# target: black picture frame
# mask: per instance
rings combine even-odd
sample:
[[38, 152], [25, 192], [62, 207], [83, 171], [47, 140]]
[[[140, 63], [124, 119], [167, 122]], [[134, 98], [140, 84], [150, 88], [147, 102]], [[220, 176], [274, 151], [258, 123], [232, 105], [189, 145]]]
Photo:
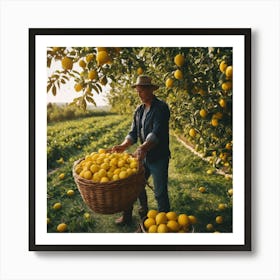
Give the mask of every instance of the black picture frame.
[[[165, 28], [155, 29], [151, 28], [145, 29], [130, 28], [122, 29], [94, 29], [40, 28], [31, 28], [29, 31], [29, 250], [32, 251], [250, 251], [251, 249], [251, 29], [247, 28], [194, 28], [190, 29], [182, 28]], [[38, 244], [36, 241], [36, 186], [35, 182], [36, 172], [39, 163], [36, 159], [35, 153], [36, 143], [36, 110], [35, 106], [36, 102], [36, 37], [46, 35], [60, 36], [65, 35], [86, 35], [93, 36], [98, 35], [102, 36], [119, 35], [134, 35], [139, 36], [146, 35], [159, 36], [157, 35], [168, 36], [229, 36], [240, 36], [244, 38], [244, 85], [242, 85], [245, 93], [244, 98], [244, 117], [245, 121], [244, 126], [244, 154], [243, 156], [245, 164], [244, 177], [244, 219], [245, 223], [244, 228], [244, 244], [226, 244], [221, 245], [203, 244], [180, 244], [153, 245], [141, 244], [106, 245], [90, 244], [86, 245], [74, 244]]]

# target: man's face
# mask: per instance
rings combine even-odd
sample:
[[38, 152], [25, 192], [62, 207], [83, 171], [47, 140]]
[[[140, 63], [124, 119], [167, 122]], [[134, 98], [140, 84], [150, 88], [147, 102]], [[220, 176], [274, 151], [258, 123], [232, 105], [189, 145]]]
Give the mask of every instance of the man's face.
[[153, 87], [145, 86], [136, 86], [136, 91], [137, 91], [140, 98], [143, 103], [149, 103], [153, 98]]

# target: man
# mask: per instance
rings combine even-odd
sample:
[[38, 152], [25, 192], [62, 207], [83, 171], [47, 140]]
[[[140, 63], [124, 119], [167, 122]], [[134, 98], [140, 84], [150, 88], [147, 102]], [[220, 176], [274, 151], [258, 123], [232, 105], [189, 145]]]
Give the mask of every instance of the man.
[[[158, 206], [158, 211], [167, 212], [170, 210], [170, 206], [168, 194], [168, 168], [170, 155], [169, 144], [169, 124], [170, 112], [167, 104], [156, 97], [153, 92], [158, 89], [157, 85], [152, 84], [150, 77], [142, 75], [137, 78], [136, 85], [135, 83], [132, 87], [136, 89], [141, 100], [142, 104], [135, 110], [131, 129], [123, 142], [119, 145], [113, 147], [113, 151], [122, 152], [132, 145], [136, 143], [139, 138], [141, 145], [136, 149], [135, 154], [141, 162], [143, 161], [145, 169], [145, 176], [147, 180], [152, 175], [154, 186], [155, 196]], [[148, 208], [146, 189], [145, 189], [139, 196], [140, 207], [139, 212], [142, 219], [147, 214]], [[131, 223], [132, 217], [133, 204], [129, 209], [125, 210], [120, 218], [116, 220], [116, 223], [121, 225]]]

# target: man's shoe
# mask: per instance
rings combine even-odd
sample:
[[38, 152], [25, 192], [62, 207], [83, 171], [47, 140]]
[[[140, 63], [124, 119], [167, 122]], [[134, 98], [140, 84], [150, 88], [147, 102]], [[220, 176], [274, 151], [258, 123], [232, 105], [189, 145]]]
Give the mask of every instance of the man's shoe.
[[118, 225], [122, 226], [125, 225], [130, 225], [132, 222], [132, 218], [128, 218], [124, 216], [121, 216], [121, 217], [115, 220], [115, 224]]

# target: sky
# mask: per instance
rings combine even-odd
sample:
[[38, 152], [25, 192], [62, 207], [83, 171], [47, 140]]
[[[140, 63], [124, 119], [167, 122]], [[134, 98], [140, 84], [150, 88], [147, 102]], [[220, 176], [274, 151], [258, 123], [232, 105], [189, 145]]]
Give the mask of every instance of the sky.
[[[74, 85], [75, 83], [72, 78], [70, 81], [65, 84], [61, 84], [60, 90], [56, 89], [58, 90], [56, 96], [53, 96], [52, 92], [50, 90], [47, 94], [47, 103], [51, 102], [54, 103], [62, 102], [64, 103], [68, 103], [72, 102], [74, 98], [81, 96], [81, 92], [76, 92], [74, 89]], [[98, 107], [99, 106], [103, 106], [108, 105], [108, 103], [106, 99], [106, 93], [110, 90], [109, 86], [105, 86], [107, 87], [103, 87], [103, 92], [100, 94], [98, 94], [93, 91], [94, 96], [93, 97]], [[51, 75], [55, 70], [61, 70], [60, 60], [56, 62], [53, 62], [50, 68], [47, 68], [47, 77]], [[73, 69], [80, 72], [82, 68], [76, 65], [74, 65]]]

